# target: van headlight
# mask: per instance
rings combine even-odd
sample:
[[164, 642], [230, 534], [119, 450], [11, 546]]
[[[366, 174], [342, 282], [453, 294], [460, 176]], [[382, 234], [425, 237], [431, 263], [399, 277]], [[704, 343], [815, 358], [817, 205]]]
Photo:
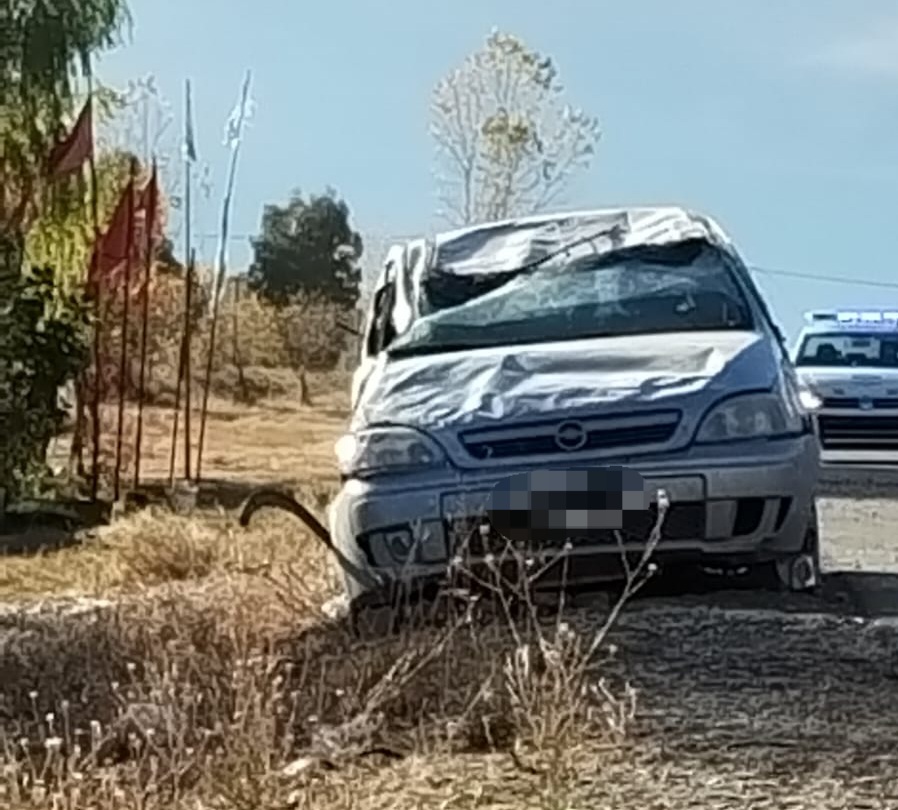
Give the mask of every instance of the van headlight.
[[367, 429], [345, 435], [338, 440], [335, 446], [338, 464], [341, 474], [348, 477], [362, 477], [386, 473], [414, 472], [423, 469], [448, 465], [447, 455], [439, 444], [425, 434], [411, 428], [391, 427]]
[[771, 393], [758, 393], [738, 396], [727, 399], [713, 407], [702, 421], [696, 436], [696, 442], [703, 443], [732, 441], [756, 438], [768, 438], [784, 435], [801, 433], [805, 427], [802, 415], [795, 409], [787, 408], [781, 397]]

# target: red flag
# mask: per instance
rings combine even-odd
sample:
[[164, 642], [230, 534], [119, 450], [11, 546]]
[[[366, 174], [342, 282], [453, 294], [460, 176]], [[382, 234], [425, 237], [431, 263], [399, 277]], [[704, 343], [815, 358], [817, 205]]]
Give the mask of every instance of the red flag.
[[148, 347], [150, 290], [153, 264], [153, 250], [154, 230], [157, 207], [157, 166], [154, 158], [151, 176], [142, 193], [141, 203], [146, 209], [144, 228], [145, 248], [143, 255], [144, 265], [144, 278], [141, 291], [142, 301], [142, 314], [140, 364], [138, 395], [137, 429], [135, 443], [134, 470], [134, 487], [138, 488], [140, 481], [140, 470], [143, 415]]
[[149, 179], [142, 188], [135, 192], [133, 230], [133, 251], [132, 260], [137, 266], [146, 261], [146, 252], [149, 248], [149, 244], [147, 231], [155, 227], [157, 210], [158, 186], [155, 165]]
[[154, 232], [157, 224], [158, 204], [158, 197], [159, 191], [157, 169], [154, 161], [150, 178], [138, 195], [135, 206], [136, 220], [135, 227], [140, 260], [146, 262], [152, 262], [152, 250], [156, 234]]
[[84, 164], [93, 153], [92, 101], [89, 96], [72, 129], [67, 136], [54, 147], [50, 154], [48, 164], [49, 174], [53, 177], [59, 177], [77, 170]]
[[147, 229], [153, 230], [156, 224], [159, 191], [156, 165], [154, 160], [152, 171], [149, 179], [139, 193], [135, 205], [136, 224], [140, 238], [140, 244], [146, 246], [148, 242]]
[[[145, 231], [148, 226], [153, 228], [158, 202], [158, 185], [155, 167], [150, 179], [141, 190], [136, 193], [134, 201], [132, 229], [129, 235], [129, 200], [134, 188], [134, 182], [130, 180], [122, 192], [106, 232], [99, 238], [91, 263], [92, 278], [117, 279], [128, 255], [129, 245], [133, 251], [135, 245], [146, 240]], [[141, 257], [132, 255], [132, 261]]]
[[152, 210], [154, 214], [155, 203], [158, 193], [157, 169], [154, 162], [150, 178], [141, 190], [136, 202], [137, 208], [145, 212]]
[[107, 278], [117, 273], [126, 260], [129, 247], [133, 242], [129, 234], [129, 201], [133, 191], [133, 183], [129, 181], [122, 193], [105, 233], [98, 239], [90, 265], [92, 280], [98, 280], [103, 277]]

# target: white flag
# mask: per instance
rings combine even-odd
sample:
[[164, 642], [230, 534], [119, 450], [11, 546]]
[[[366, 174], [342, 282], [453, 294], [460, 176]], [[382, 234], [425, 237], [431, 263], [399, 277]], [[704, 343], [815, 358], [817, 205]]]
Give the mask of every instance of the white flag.
[[247, 71], [243, 84], [240, 99], [228, 118], [225, 128], [225, 134], [224, 145], [232, 149], [236, 147], [242, 136], [243, 127], [252, 115], [253, 104], [249, 96], [251, 77], [251, 72]]

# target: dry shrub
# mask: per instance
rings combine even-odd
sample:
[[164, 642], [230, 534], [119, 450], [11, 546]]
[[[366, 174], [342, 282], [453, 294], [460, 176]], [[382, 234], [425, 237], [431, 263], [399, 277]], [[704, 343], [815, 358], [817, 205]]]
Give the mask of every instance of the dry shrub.
[[174, 591], [155, 593], [152, 598], [130, 600], [126, 607], [96, 611], [92, 615], [45, 621], [38, 632], [17, 634], [17, 642], [4, 658], [5, 703], [16, 710], [13, 723], [6, 725], [6, 798], [18, 806], [47, 806], [62, 798], [75, 807], [138, 806], [140, 796], [156, 793], [155, 806], [178, 805], [186, 792], [221, 773], [213, 763], [227, 760], [227, 746], [250, 739], [260, 744], [263, 757], [271, 751], [268, 735], [260, 733], [278, 720], [272, 703], [275, 684], [265, 652], [270, 639], [262, 599], [240, 583], [232, 583], [208, 601]]
[[[226, 367], [255, 367], [276, 368], [290, 365], [280, 326], [278, 309], [247, 288], [245, 283], [232, 281], [226, 287], [222, 294], [216, 342], [218, 346], [214, 361], [214, 369], [219, 370]], [[203, 358], [207, 355], [209, 332], [207, 323], [200, 336], [202, 343], [199, 353]]]
[[[503, 621], [482, 610], [473, 590], [442, 623], [408, 624], [391, 638], [359, 638], [344, 621], [316, 619], [311, 610], [322, 596], [304, 575], [315, 568], [314, 561], [268, 559], [253, 572], [208, 579], [205, 588], [164, 587], [79, 615], [17, 618], [0, 657], [2, 766], [0, 802], [17, 807], [188, 808], [347, 807], [380, 802], [373, 785], [379, 764], [415, 755], [417, 764], [466, 752], [505, 752], [541, 807], [567, 807], [589, 746], [619, 745], [633, 716], [634, 692], [621, 681], [608, 635], [622, 604], [642, 583], [660, 527], [660, 519], [649, 548], [629, 573], [623, 597], [596, 628], [594, 616], [559, 608], [545, 616], [527, 575], [510, 582], [499, 565], [485, 584]], [[147, 561], [151, 546], [131, 558], [132, 570], [157, 575], [163, 570], [189, 571], [197, 548], [212, 546], [211, 536], [174, 522], [179, 537], [159, 556], [163, 563]], [[209, 556], [194, 571], [210, 568]]]
[[[4, 657], [5, 709], [16, 719], [5, 724], [5, 790], [16, 806], [188, 807], [199, 799], [224, 807], [280, 807], [292, 796], [304, 796], [311, 806], [326, 806], [329, 773], [340, 779], [369, 760], [493, 751], [513, 753], [524, 775], [536, 776], [548, 794], [568, 772], [556, 768], [537, 768], [517, 752], [531, 737], [534, 718], [523, 715], [522, 691], [531, 697], [570, 663], [545, 655], [539, 664], [511, 675], [507, 664], [521, 655], [508, 628], [457, 621], [445, 627], [410, 630], [378, 644], [358, 640], [341, 625], [319, 626], [297, 635], [276, 603], [267, 602], [263, 587], [231, 582], [205, 601], [177, 592], [155, 594], [152, 599], [42, 628]], [[606, 736], [600, 721], [582, 714], [565, 735], [565, 756], [573, 760], [586, 742]], [[546, 651], [567, 649], [549, 624], [530, 644]], [[556, 694], [554, 712], [569, 713], [570, 694]]]
[[[246, 288], [245, 283], [231, 280], [222, 292], [212, 366], [212, 389], [217, 395], [249, 402], [293, 393], [298, 381], [295, 372], [324, 371], [335, 368], [345, 348], [347, 333], [337, 325], [342, 319], [341, 310], [333, 304], [316, 296], [298, 295], [285, 307], [278, 308]], [[153, 365], [151, 394], [155, 401], [172, 402], [177, 382], [177, 343], [171, 342], [166, 361]], [[211, 321], [206, 310], [196, 324], [191, 347], [191, 374], [197, 385], [204, 385], [211, 334]]]
[[158, 509], [137, 513], [117, 523], [103, 536], [108, 568], [114, 569], [116, 587], [135, 588], [203, 578], [211, 575], [260, 574], [274, 568], [295, 566], [302, 570], [304, 580], [317, 592], [330, 594], [332, 586], [328, 579], [330, 560], [321, 544], [314, 540], [305, 529], [284, 515], [270, 514], [254, 522], [252, 531], [244, 530], [231, 518], [223, 514], [202, 521], [186, 515], [174, 515]]
[[315, 371], [333, 369], [347, 347], [347, 332], [338, 326], [342, 321], [349, 320], [349, 313], [320, 295], [300, 294], [292, 296], [289, 304], [277, 312], [284, 345], [290, 365], [296, 368]]
[[[0, 568], [0, 591], [10, 596], [44, 598], [49, 594], [72, 593], [104, 597], [130, 593], [170, 582], [194, 581], [203, 577], [257, 574], [277, 566], [301, 571], [308, 591], [326, 599], [336, 588], [330, 559], [323, 548], [296, 521], [278, 513], [258, 515], [251, 530], [241, 529], [233, 518], [223, 515], [181, 516], [159, 509], [151, 509], [124, 517], [93, 536], [85, 537], [79, 546], [29, 557], [8, 557]], [[298, 579], [289, 586], [295, 590], [299, 587]]]
[[[337, 324], [354, 319], [335, 305], [319, 296], [298, 294], [285, 307], [278, 308], [247, 288], [244, 280], [230, 278], [222, 292], [212, 366], [213, 386], [217, 393], [252, 400], [277, 395], [282, 390], [272, 384], [272, 379], [256, 369], [319, 371], [333, 369], [346, 349], [347, 333]], [[184, 319], [184, 275], [180, 272], [157, 264], [151, 275], [145, 394], [147, 403], [168, 404], [173, 401], [177, 384]], [[211, 336], [211, 309], [209, 301], [212, 278], [210, 268], [198, 268], [193, 295], [191, 355], [191, 376], [198, 386], [204, 384]], [[109, 289], [105, 298], [101, 350], [105, 399], [116, 399], [119, 389], [123, 304], [120, 287]], [[128, 356], [126, 367], [126, 398], [135, 399], [139, 388], [142, 329], [141, 310], [142, 268], [135, 268], [129, 307]]]
[[[181, 273], [157, 264], [151, 274], [149, 297], [145, 390], [151, 402], [159, 380], [176, 377], [179, 359], [179, 348], [184, 326], [184, 291], [185, 279]], [[123, 311], [122, 283], [119, 279], [118, 285], [108, 287], [102, 300], [103, 311], [101, 339], [101, 357], [103, 361], [103, 383], [106, 399], [117, 397], [119, 389]], [[128, 342], [126, 373], [126, 398], [135, 399], [139, 388], [141, 349], [143, 331], [142, 310], [143, 268], [135, 268], [129, 305]], [[203, 295], [198, 285], [193, 313], [195, 328], [201, 323], [203, 311]]]
[[105, 541], [108, 546], [115, 546], [115, 555], [123, 584], [137, 583], [143, 585], [202, 578], [210, 575], [216, 568], [229, 563], [227, 558], [232, 546], [226, 539], [225, 530], [213, 524], [191, 520], [183, 516], [167, 516], [167, 520], [158, 520], [152, 511], [136, 514], [124, 527], [119, 524]]
[[274, 399], [298, 396], [300, 383], [297, 375], [292, 369], [248, 366], [240, 370], [234, 366], [224, 366], [213, 373], [211, 388], [212, 394], [223, 399], [232, 399], [236, 397], [246, 404], [254, 404], [266, 399]]

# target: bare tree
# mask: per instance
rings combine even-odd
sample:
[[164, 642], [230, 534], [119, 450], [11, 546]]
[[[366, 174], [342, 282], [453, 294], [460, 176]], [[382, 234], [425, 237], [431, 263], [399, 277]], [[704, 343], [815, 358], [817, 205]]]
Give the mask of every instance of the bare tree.
[[311, 292], [300, 292], [291, 296], [288, 304], [277, 309], [279, 325], [289, 364], [297, 371], [299, 377], [301, 405], [313, 406], [306, 374], [308, 370], [316, 368], [331, 368], [335, 366], [345, 347], [347, 340], [346, 332], [340, 328], [340, 323], [346, 318], [347, 308], [336, 303], [323, 294]]
[[461, 66], [439, 82], [434, 91], [431, 106], [431, 131], [437, 146], [440, 215], [456, 225], [534, 213], [557, 199], [573, 174], [589, 165], [600, 135], [598, 120], [564, 102], [565, 92], [552, 59], [529, 49], [518, 37], [494, 30], [482, 48], [469, 56]]

